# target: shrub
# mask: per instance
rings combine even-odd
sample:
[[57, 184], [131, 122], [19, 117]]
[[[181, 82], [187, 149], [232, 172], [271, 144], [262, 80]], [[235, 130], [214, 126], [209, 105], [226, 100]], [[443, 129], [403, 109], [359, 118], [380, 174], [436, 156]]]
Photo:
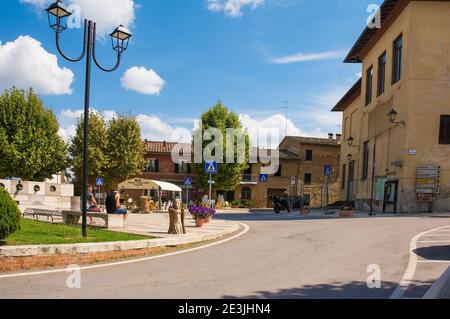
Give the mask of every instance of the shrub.
[[18, 207], [16, 203], [5, 190], [0, 189], [0, 240], [6, 239], [9, 235], [20, 229], [20, 223], [21, 215]]

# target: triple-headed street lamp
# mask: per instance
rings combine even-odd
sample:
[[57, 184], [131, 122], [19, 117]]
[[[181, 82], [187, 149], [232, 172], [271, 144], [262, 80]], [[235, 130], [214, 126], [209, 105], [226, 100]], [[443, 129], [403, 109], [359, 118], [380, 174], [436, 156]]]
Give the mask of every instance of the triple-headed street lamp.
[[114, 30], [110, 35], [113, 49], [117, 52], [117, 60], [115, 66], [111, 68], [106, 68], [100, 65], [96, 57], [95, 51], [96, 35], [96, 23], [90, 20], [84, 19], [84, 28], [83, 49], [81, 55], [77, 58], [70, 58], [64, 54], [60, 46], [60, 35], [67, 27], [67, 18], [72, 14], [60, 0], [55, 2], [46, 9], [48, 14], [49, 24], [56, 34], [56, 46], [59, 53], [67, 60], [71, 62], [77, 62], [86, 57], [85, 97], [84, 114], [84, 133], [83, 156], [82, 189], [82, 235], [85, 239], [87, 235], [86, 231], [87, 221], [87, 200], [88, 172], [88, 143], [90, 100], [91, 61], [93, 60], [99, 69], [106, 72], [113, 72], [119, 67], [121, 60], [121, 56], [127, 48], [131, 34], [126, 28], [121, 25]]

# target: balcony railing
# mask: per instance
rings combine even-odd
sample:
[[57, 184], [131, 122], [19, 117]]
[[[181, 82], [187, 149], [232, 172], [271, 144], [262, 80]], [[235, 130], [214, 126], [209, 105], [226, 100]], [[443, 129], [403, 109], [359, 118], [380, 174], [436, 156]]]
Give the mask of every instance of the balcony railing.
[[251, 174], [243, 174], [241, 180], [241, 184], [258, 184], [259, 180], [259, 175]]

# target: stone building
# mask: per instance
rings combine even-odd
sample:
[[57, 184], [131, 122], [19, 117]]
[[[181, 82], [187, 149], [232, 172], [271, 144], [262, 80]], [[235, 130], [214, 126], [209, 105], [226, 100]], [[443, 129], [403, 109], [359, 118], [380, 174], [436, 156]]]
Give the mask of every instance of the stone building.
[[[273, 207], [269, 197], [274, 194], [279, 195], [286, 191], [292, 196], [301, 196], [302, 193], [305, 198], [305, 205], [313, 207], [321, 207], [322, 203], [322, 193], [325, 182], [324, 177], [324, 166], [329, 164], [332, 168], [332, 174], [329, 178], [328, 182], [329, 186], [329, 204], [337, 200], [338, 173], [339, 169], [341, 136], [330, 134], [328, 138], [317, 138], [289, 136], [284, 138], [278, 148], [280, 156], [280, 165], [277, 174], [269, 175], [267, 182], [261, 182], [260, 178], [261, 168], [261, 163], [251, 164], [249, 169], [243, 176], [240, 184], [233, 193], [236, 200], [252, 200], [258, 208], [264, 208]], [[228, 200], [231, 199], [229, 195]]]
[[[141, 174], [141, 178], [167, 182], [169, 182], [183, 188], [183, 200], [186, 199], [189, 191], [189, 199], [200, 198], [203, 194], [203, 190], [200, 190], [195, 187], [195, 173], [192, 164], [184, 162], [182, 163], [174, 163], [172, 156], [172, 151], [181, 152], [187, 154], [191, 152], [191, 144], [183, 143], [178, 143], [162, 141], [149, 141], [144, 141], [145, 149], [145, 159], [147, 162], [146, 170]], [[192, 177], [194, 184], [194, 188], [184, 188], [184, 179], [187, 177]], [[163, 199], [170, 199], [171, 194], [168, 192], [163, 192]], [[154, 198], [157, 194], [149, 194]], [[134, 194], [135, 198], [139, 194]]]
[[450, 1], [429, 1], [385, 0], [381, 7], [381, 29], [366, 28], [345, 59], [345, 63], [361, 63], [362, 77], [332, 109], [337, 112], [343, 112], [343, 138], [340, 168], [340, 200], [355, 201], [359, 209], [392, 212], [424, 212], [450, 210]]

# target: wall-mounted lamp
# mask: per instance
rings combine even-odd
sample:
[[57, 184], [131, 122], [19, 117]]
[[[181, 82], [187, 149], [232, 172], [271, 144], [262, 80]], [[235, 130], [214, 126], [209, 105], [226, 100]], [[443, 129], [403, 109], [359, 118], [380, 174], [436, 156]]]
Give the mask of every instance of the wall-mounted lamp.
[[348, 162], [352, 162], [353, 158], [352, 154], [348, 154], [347, 156]]
[[397, 121], [398, 116], [398, 112], [393, 109], [388, 113], [388, 118], [390, 123], [395, 125], [399, 125], [403, 127], [403, 129], [406, 125], [405, 121]]

